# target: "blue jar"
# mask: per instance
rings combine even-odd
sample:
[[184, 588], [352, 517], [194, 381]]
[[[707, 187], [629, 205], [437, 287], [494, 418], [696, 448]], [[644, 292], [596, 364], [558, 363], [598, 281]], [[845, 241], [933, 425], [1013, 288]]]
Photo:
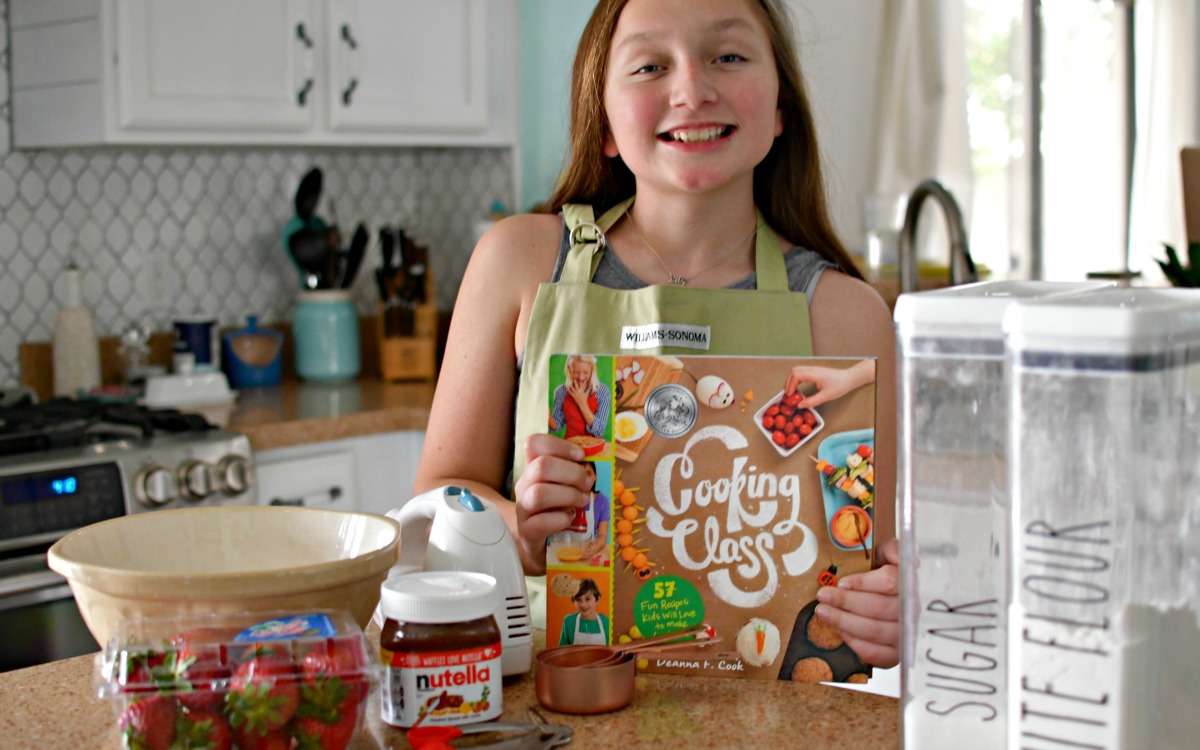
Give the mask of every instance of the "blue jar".
[[349, 290], [317, 290], [299, 292], [293, 314], [293, 333], [297, 375], [306, 380], [323, 382], [354, 379], [360, 372], [360, 350], [358, 317]]

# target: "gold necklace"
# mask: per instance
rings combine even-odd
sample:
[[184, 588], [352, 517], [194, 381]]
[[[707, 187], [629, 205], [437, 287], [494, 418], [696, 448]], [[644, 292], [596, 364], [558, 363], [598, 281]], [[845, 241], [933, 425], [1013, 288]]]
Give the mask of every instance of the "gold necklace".
[[748, 236], [734, 246], [720, 261], [693, 273], [688, 277], [680, 276], [672, 271], [645, 237], [633, 219], [631, 212], [626, 215], [634, 231], [642, 242], [655, 258], [666, 273], [669, 283], [678, 286], [686, 286], [689, 281], [728, 262], [747, 240], [755, 236], [757, 232], [757, 220], [754, 228]]

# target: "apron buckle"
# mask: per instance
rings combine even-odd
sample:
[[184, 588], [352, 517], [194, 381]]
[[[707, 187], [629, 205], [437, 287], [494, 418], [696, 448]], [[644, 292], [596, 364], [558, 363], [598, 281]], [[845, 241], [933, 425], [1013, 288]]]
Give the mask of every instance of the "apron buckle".
[[[573, 227], [570, 232], [569, 241], [572, 246], [581, 243], [587, 244], [594, 243], [595, 247], [592, 250], [593, 254], [599, 252], [606, 246], [607, 242], [605, 234], [602, 228], [594, 222], [581, 222]], [[580, 230], [591, 230], [591, 236], [584, 236]]]

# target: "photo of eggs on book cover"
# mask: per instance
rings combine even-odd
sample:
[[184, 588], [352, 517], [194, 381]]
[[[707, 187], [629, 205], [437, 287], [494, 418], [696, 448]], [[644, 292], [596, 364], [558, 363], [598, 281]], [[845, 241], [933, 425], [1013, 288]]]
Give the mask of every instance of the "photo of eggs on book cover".
[[[814, 615], [816, 590], [843, 575], [870, 570], [874, 557], [874, 360], [853, 358], [561, 355], [551, 358], [549, 432], [563, 435], [566, 429], [605, 441], [585, 457], [594, 478], [593, 502], [570, 528], [547, 539], [547, 644], [628, 643], [689, 629], [688, 643], [639, 654], [639, 671], [805, 681], [865, 682], [871, 673], [834, 629]], [[819, 379], [833, 377], [854, 384], [843, 396], [807, 406]]]

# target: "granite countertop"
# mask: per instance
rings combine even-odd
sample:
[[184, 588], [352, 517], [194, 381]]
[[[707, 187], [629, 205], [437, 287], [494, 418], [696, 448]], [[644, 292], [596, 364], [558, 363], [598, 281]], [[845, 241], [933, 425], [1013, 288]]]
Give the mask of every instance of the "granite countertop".
[[247, 389], [241, 390], [227, 417], [227, 429], [245, 434], [256, 452], [318, 442], [329, 441], [402, 430], [426, 430], [435, 385], [431, 382], [393, 383], [374, 378], [360, 378], [351, 382], [322, 384], [288, 381], [277, 387]]
[[[611, 750], [615, 748], [661, 748], [802, 747], [808, 750], [900, 748], [899, 707], [897, 699], [817, 684], [658, 675], [638, 675], [632, 704], [618, 712], [589, 716], [568, 716], [538, 706], [532, 672], [505, 681], [503, 722], [529, 722], [529, 708], [536, 708], [548, 723], [572, 726], [575, 735], [566, 748]], [[19, 748], [90, 748], [115, 750], [121, 746], [113, 707], [95, 697], [92, 685], [94, 657], [83, 656], [0, 675], [0, 746]], [[360, 732], [351, 747], [359, 750], [409, 747], [401, 730], [390, 727], [379, 719], [378, 690], [373, 691], [366, 709], [366, 731]], [[378, 645], [378, 630], [372, 627], [366, 633], [373, 647]], [[540, 649], [543, 632], [536, 631], [534, 647]]]

